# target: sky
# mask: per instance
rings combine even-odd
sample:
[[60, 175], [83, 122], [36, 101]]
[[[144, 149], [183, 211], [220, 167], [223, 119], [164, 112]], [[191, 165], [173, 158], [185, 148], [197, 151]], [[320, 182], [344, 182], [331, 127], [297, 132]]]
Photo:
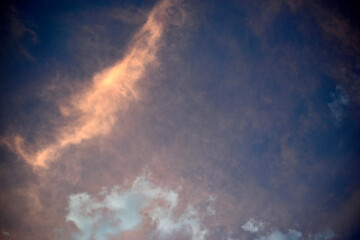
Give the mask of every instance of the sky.
[[302, 240], [360, 239], [360, 5], [352, 1], [324, 0], [306, 1], [302, 0], [206, 1], [202, 0], [44, 1], [7, 0], [1, 2], [0, 93], [0, 239], [151, 240]]

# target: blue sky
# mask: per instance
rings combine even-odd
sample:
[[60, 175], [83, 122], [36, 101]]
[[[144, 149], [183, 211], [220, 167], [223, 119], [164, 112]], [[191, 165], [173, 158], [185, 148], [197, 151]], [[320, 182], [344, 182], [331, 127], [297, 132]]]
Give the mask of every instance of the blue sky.
[[[359, 238], [360, 202], [359, 173], [359, 93], [359, 8], [355, 3], [335, 1], [297, 1], [287, 0], [265, 1], [164, 1], [88, 1], [72, 2], [38, 1], [30, 4], [24, 1], [10, 1], [2, 3], [1, 14], [1, 113], [0, 178], [2, 185], [0, 204], [0, 229], [3, 238], [58, 239], [316, 239], [355, 239]], [[141, 196], [138, 205], [125, 205], [132, 195]], [[108, 205], [107, 198], [130, 207], [123, 209]], [[89, 203], [80, 202], [74, 209], [76, 196], [88, 196]], [[178, 197], [176, 204], [165, 198], [169, 194]], [[147, 187], [135, 188], [141, 178]], [[151, 196], [150, 191], [157, 191], [158, 197]]]

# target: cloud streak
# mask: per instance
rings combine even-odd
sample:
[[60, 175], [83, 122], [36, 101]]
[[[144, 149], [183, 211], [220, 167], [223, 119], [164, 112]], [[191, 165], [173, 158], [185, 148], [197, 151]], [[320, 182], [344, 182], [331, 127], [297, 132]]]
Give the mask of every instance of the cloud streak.
[[130, 43], [127, 51], [123, 58], [112, 66], [94, 75], [91, 86], [83, 91], [72, 96], [68, 102], [60, 105], [60, 111], [63, 118], [68, 119], [67, 123], [55, 131], [56, 135], [53, 143], [42, 146], [37, 146], [31, 150], [24, 143], [24, 139], [20, 136], [15, 136], [14, 138], [3, 140], [7, 146], [33, 166], [47, 167], [49, 163], [59, 157], [62, 151], [70, 145], [76, 145], [100, 135], [107, 135], [116, 121], [116, 114], [120, 111], [126, 109], [128, 103], [140, 97], [135, 85], [138, 81], [144, 77], [148, 69], [157, 65], [158, 62], [157, 53], [161, 45], [161, 40], [166, 26], [174, 17], [170, 10], [177, 6], [177, 1], [173, 1], [163, 0], [158, 3], [150, 13], [145, 23], [135, 35]]

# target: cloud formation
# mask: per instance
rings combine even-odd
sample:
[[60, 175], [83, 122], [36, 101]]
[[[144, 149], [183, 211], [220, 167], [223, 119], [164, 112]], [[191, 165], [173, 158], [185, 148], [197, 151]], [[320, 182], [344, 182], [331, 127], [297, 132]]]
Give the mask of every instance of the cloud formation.
[[253, 232], [251, 233], [257, 232], [262, 229], [264, 224], [262, 223], [264, 222], [258, 221], [253, 218], [249, 220], [241, 227], [246, 231]]
[[307, 240], [328, 240], [332, 239], [336, 236], [332, 230], [328, 228], [325, 232], [321, 232], [314, 234], [310, 233], [306, 234], [298, 230], [289, 228], [286, 232], [276, 229], [278, 228], [264, 229], [264, 224], [262, 221], [251, 218], [242, 226], [243, 230], [252, 234], [256, 236], [256, 237], [251, 238], [257, 240], [298, 240], [302, 239]]
[[54, 142], [40, 147], [31, 148], [24, 143], [24, 139], [20, 136], [3, 140], [7, 146], [30, 164], [36, 166], [45, 167], [60, 155], [62, 150], [71, 145], [79, 144], [96, 136], [108, 134], [112, 127], [116, 121], [116, 114], [121, 110], [125, 110], [129, 102], [138, 99], [140, 97], [135, 85], [146, 73], [148, 69], [157, 65], [158, 63], [157, 53], [161, 45], [160, 42], [167, 24], [176, 18], [183, 17], [181, 14], [175, 15], [174, 10], [177, 5], [177, 1], [162, 0], [158, 3], [150, 13], [145, 23], [135, 35], [130, 43], [127, 51], [123, 58], [112, 66], [102, 71], [95, 74], [92, 80], [92, 85], [71, 97], [70, 100], [60, 106], [60, 112], [66, 124], [55, 130], [55, 138]]
[[[281, 0], [267, 1], [165, 1], [95, 1], [84, 5], [72, 2], [63, 6], [54, 5], [50, 11], [40, 3], [34, 3], [30, 9], [22, 2], [13, 4], [25, 14], [21, 21], [26, 28], [35, 30], [40, 40], [36, 47], [29, 48], [29, 52], [37, 57], [37, 61], [24, 66], [6, 60], [5, 87], [1, 87], [7, 110], [3, 110], [5, 134], [18, 132], [22, 137], [11, 135], [5, 142], [22, 160], [0, 148], [0, 179], [3, 185], [0, 201], [0, 228], [16, 239], [55, 239], [54, 234], [63, 239], [217, 239], [239, 240], [246, 239], [331, 239], [331, 232], [320, 232], [329, 227], [346, 240], [357, 230], [358, 210], [358, 148], [359, 124], [353, 87], [358, 72], [352, 72], [340, 51], [347, 43], [334, 47], [348, 38], [335, 37], [339, 40], [329, 43], [323, 38], [339, 31], [327, 31], [320, 22], [335, 16], [314, 17], [314, 5], [324, 11], [320, 3]], [[125, 179], [135, 179], [146, 165], [153, 173], [151, 181], [146, 177], [136, 183], [125, 183]], [[186, 22], [181, 29], [174, 27], [182, 18], [182, 9], [186, 9]], [[27, 41], [34, 34], [19, 27]], [[332, 126], [337, 120], [345, 127], [334, 130]], [[351, 78], [339, 80], [332, 71]], [[155, 197], [149, 193], [157, 189], [159, 194]], [[182, 189], [174, 188], [181, 180]], [[148, 7], [157, 2], [153, 11]], [[55, 72], [57, 76], [49, 82]]]
[[104, 188], [102, 192], [96, 196], [92, 196], [87, 193], [82, 193], [72, 194], [69, 198], [68, 214], [66, 216], [66, 221], [74, 223], [78, 230], [72, 234], [73, 239], [109, 239], [114, 236], [118, 236], [125, 237], [129, 235], [140, 237], [145, 237], [153, 236], [157, 239], [171, 239], [177, 235], [182, 236], [186, 239], [199, 240], [205, 239], [207, 231], [202, 222], [201, 214], [197, 208], [192, 204], [187, 204], [186, 207], [181, 207], [179, 203], [180, 197], [178, 193], [173, 190], [166, 189], [158, 186], [148, 180], [148, 176], [143, 175], [136, 178], [131, 186], [125, 189], [118, 186], [115, 186], [109, 189]]
[[329, 240], [334, 239], [335, 235], [332, 230], [327, 230], [326, 232], [322, 233], [318, 233], [314, 235], [310, 234], [307, 236], [303, 236], [305, 235], [301, 232], [297, 230], [292, 229], [288, 229], [288, 231], [287, 232], [283, 232], [278, 230], [273, 231], [266, 235], [258, 237], [254, 240], [297, 240], [301, 239], [308, 240]]

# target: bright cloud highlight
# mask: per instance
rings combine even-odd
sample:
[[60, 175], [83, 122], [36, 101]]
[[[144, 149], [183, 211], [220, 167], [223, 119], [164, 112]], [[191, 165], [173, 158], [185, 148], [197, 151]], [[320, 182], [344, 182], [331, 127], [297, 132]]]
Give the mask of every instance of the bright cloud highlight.
[[263, 222], [259, 221], [256, 220], [252, 218], [253, 219], [248, 220], [242, 227], [245, 231], [252, 232], [252, 233], [257, 232], [262, 229], [264, 225]]
[[204, 239], [208, 231], [202, 222], [201, 212], [194, 205], [189, 203], [184, 208], [180, 207], [179, 200], [179, 195], [177, 192], [160, 187], [149, 181], [147, 176], [144, 175], [136, 178], [132, 185], [127, 189], [123, 189], [118, 186], [113, 187], [109, 189], [104, 188], [102, 192], [96, 196], [92, 196], [87, 193], [82, 193], [74, 194], [69, 197], [68, 213], [66, 216], [66, 221], [74, 223], [78, 230], [72, 234], [73, 239], [79, 240], [92, 239], [109, 239], [114, 236], [121, 237], [125, 237], [129, 235], [136, 236], [154, 236], [158, 239], [170, 239], [179, 234], [186, 239], [196, 240], [200, 240]]
[[94, 75], [92, 85], [87, 89], [82, 92], [70, 97], [70, 101], [60, 107], [60, 111], [64, 118], [70, 119], [65, 126], [55, 130], [57, 134], [54, 142], [48, 145], [35, 148], [34, 151], [24, 146], [24, 141], [22, 137], [18, 136], [12, 139], [3, 141], [15, 152], [29, 163], [35, 166], [46, 167], [50, 161], [56, 159], [64, 148], [70, 145], [79, 144], [96, 136], [101, 135], [108, 134], [110, 130], [116, 121], [116, 115], [120, 110], [124, 110], [129, 102], [139, 97], [135, 85], [141, 78], [143, 78], [149, 67], [155, 66], [158, 62], [157, 53], [160, 47], [160, 42], [167, 24], [172, 21], [177, 17], [183, 18], [183, 14], [171, 14], [177, 7], [177, 1], [162, 0], [158, 3], [150, 13], [145, 24], [135, 35], [129, 45], [128, 50], [123, 59], [116, 63], [112, 66]]

